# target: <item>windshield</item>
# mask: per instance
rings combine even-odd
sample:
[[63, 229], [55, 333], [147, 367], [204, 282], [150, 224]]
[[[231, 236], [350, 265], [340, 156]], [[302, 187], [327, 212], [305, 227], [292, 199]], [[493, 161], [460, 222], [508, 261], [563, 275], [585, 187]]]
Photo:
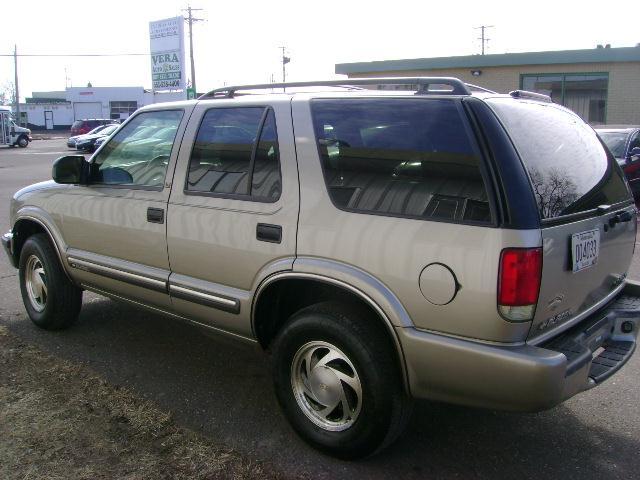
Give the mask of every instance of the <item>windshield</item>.
[[115, 131], [118, 127], [118, 125], [110, 125], [112, 126], [108, 126], [101, 131], [100, 133], [104, 134], [105, 135], [109, 135]]
[[541, 219], [548, 219], [596, 209], [599, 205], [613, 205], [630, 199], [621, 168], [608, 155], [593, 129], [573, 113], [555, 104], [547, 104], [502, 98], [493, 98], [487, 102], [498, 114], [511, 138], [529, 174]]
[[625, 154], [625, 149], [629, 135], [629, 132], [625, 131], [609, 131], [597, 130], [598, 135], [600, 136], [611, 152], [615, 158], [623, 158]]

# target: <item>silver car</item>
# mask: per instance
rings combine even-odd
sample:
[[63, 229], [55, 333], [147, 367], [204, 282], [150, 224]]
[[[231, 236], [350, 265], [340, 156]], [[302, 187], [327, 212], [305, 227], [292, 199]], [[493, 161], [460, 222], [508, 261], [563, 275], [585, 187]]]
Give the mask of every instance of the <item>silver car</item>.
[[67, 328], [78, 318], [84, 289], [151, 309], [264, 348], [272, 355], [275, 393], [292, 427], [313, 446], [340, 458], [357, 458], [378, 451], [400, 434], [409, 417], [413, 397], [494, 409], [532, 412], [547, 409], [606, 380], [627, 362], [635, 348], [640, 316], [640, 288], [626, 279], [636, 239], [636, 211], [621, 169], [590, 128], [578, 116], [541, 95], [518, 91], [505, 96], [477, 89], [451, 78], [341, 80], [330, 82], [228, 87], [210, 92], [198, 100], [148, 106], [137, 111], [86, 161], [80, 156], [61, 157], [53, 167], [53, 181], [32, 185], [16, 193], [11, 204], [11, 231], [1, 239], [18, 274], [25, 307], [34, 324], [46, 329]]

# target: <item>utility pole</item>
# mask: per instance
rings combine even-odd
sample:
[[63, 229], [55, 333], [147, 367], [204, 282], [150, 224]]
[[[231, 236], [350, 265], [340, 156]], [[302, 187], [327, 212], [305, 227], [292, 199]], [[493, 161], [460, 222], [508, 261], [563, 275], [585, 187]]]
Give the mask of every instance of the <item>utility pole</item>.
[[191, 79], [191, 87], [197, 95], [196, 85], [194, 61], [193, 44], [193, 40], [192, 29], [193, 23], [200, 21], [205, 21], [201, 18], [197, 18], [193, 17], [192, 12], [195, 11], [200, 11], [204, 9], [191, 8], [189, 5], [188, 8], [182, 10], [188, 12], [188, 16], [185, 20], [188, 24], [189, 30], [190, 52]]
[[287, 82], [286, 81], [286, 64], [290, 62], [291, 61], [290, 57], [285, 56], [285, 52], [286, 46], [281, 46], [283, 47], [279, 47], [282, 51], [282, 69], [283, 83]]
[[489, 41], [490, 39], [486, 37], [485, 32], [485, 30], [492, 28], [494, 28], [495, 27], [491, 25], [487, 26], [483, 25], [479, 27], [476, 27], [476, 29], [481, 29], [481, 37], [478, 38], [478, 40], [481, 40], [481, 54], [485, 56], [485, 46]]
[[14, 98], [17, 124], [20, 125], [20, 111], [19, 98], [18, 75], [17, 52], [17, 45], [14, 44], [14, 59], [15, 81], [14, 90], [15, 94]]

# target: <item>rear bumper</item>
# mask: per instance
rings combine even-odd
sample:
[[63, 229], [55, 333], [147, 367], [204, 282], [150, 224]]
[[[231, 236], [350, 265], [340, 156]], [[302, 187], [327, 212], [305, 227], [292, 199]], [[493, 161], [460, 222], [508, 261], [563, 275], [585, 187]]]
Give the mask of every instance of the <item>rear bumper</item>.
[[4, 234], [0, 237], [0, 241], [8, 257], [11, 264], [14, 268], [17, 268], [13, 253], [13, 234], [10, 232]]
[[640, 287], [629, 283], [614, 302], [584, 320], [570, 330], [541, 345], [503, 346], [444, 336], [408, 328], [397, 328], [405, 356], [411, 393], [415, 397], [486, 408], [516, 411], [538, 411], [550, 408], [575, 395], [604, 381], [620, 369], [630, 358], [635, 349], [640, 320]]

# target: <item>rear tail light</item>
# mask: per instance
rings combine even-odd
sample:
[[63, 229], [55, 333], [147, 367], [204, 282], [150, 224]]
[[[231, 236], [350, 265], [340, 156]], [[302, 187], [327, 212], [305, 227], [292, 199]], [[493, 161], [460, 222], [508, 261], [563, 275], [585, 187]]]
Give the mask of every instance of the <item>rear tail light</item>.
[[500, 260], [498, 284], [498, 310], [505, 319], [512, 321], [530, 321], [534, 315], [539, 293], [542, 269], [542, 248], [507, 248], [502, 251]]

